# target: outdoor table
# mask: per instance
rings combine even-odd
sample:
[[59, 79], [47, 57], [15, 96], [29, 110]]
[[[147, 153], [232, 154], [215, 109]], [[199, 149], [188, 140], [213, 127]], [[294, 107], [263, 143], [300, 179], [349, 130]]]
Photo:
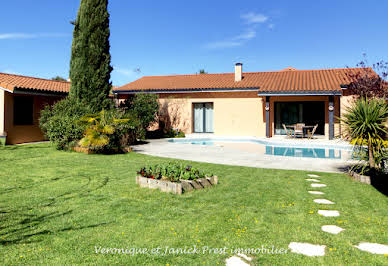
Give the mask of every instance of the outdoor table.
[[[305, 130], [307, 130], [307, 135], [311, 132], [308, 130], [314, 128], [314, 126], [302, 126], [303, 134], [303, 139], [305, 136]], [[292, 128], [295, 132], [296, 125], [286, 125], [286, 128]]]

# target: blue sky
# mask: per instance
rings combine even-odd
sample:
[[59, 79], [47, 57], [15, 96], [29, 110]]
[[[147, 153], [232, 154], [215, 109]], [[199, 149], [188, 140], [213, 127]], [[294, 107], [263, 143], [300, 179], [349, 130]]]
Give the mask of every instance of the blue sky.
[[[362, 59], [362, 54], [367, 53], [370, 62], [381, 60], [388, 61], [388, 19], [385, 14], [388, 9], [388, 1], [382, 0], [332, 0], [266, 1], [190, 0], [140, 1], [111, 0], [109, 4], [111, 19], [111, 47], [113, 71], [112, 78], [113, 85], [122, 85], [145, 75], [192, 74], [203, 68], [210, 73], [233, 72], [234, 62], [243, 62], [243, 71], [263, 71], [278, 70], [291, 66], [298, 69], [336, 68], [353, 66]], [[2, 11], [0, 31], [0, 72], [6, 72], [48, 78], [58, 75], [68, 78], [73, 26], [68, 21], [75, 20], [80, 0], [15, 0], [2, 2]], [[133, 71], [138, 67], [141, 72]]]

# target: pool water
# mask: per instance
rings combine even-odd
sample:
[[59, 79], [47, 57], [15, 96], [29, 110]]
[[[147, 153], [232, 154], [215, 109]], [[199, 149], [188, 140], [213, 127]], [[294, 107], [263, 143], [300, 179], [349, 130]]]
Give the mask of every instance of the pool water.
[[218, 140], [210, 139], [172, 139], [168, 142], [179, 143], [184, 143], [197, 145], [216, 146], [223, 146], [228, 147], [233, 142], [234, 148], [240, 146], [237, 144], [244, 145], [250, 144], [249, 151], [257, 152], [263, 154], [276, 156], [297, 157], [306, 158], [329, 159], [346, 159], [351, 157], [351, 147], [343, 146], [315, 146], [303, 144], [300, 145], [296, 144], [282, 144], [270, 142], [263, 140], [244, 140], [222, 139]]

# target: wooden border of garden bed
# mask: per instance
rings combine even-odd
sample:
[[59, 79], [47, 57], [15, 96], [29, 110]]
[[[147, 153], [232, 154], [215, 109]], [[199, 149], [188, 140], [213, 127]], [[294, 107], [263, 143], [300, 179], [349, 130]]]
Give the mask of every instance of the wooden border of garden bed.
[[141, 176], [136, 176], [136, 183], [141, 187], [153, 189], [158, 189], [163, 192], [167, 192], [175, 194], [180, 194], [191, 191], [213, 186], [218, 184], [218, 178], [217, 176], [202, 178], [195, 180], [179, 180], [179, 182], [174, 182], [162, 180], [148, 178]]

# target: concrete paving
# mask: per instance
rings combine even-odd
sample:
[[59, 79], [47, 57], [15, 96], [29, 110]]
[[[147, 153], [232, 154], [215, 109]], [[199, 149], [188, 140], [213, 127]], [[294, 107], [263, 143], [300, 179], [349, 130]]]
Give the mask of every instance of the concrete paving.
[[346, 160], [307, 158], [267, 155], [265, 154], [265, 146], [253, 143], [225, 143], [222, 145], [216, 145], [212, 146], [193, 144], [172, 143], [167, 141], [167, 139], [160, 139], [156, 140], [147, 140], [148, 144], [133, 145], [133, 151], [140, 153], [155, 156], [186, 160], [219, 164], [264, 168], [314, 171], [325, 172], [332, 172], [336, 173], [343, 172], [354, 162]]

